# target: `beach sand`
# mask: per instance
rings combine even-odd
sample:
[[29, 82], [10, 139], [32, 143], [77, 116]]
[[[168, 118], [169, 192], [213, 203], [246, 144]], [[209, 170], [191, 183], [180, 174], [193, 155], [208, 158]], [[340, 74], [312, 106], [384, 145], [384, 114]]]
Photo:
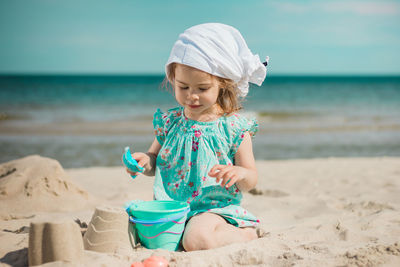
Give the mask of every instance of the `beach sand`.
[[[265, 237], [245, 243], [235, 244], [211, 250], [190, 252], [172, 252], [139, 248], [135, 250], [104, 253], [85, 250], [80, 263], [84, 266], [129, 266], [133, 262], [142, 260], [154, 254], [163, 256], [170, 262], [170, 266], [373, 266], [400, 266], [400, 158], [337, 158], [271, 161], [257, 161], [259, 180], [257, 187], [249, 193], [244, 193], [243, 206], [256, 215], [261, 221], [261, 225], [268, 233]], [[138, 176], [134, 181], [126, 173], [123, 167], [98, 167], [63, 170], [57, 161], [35, 156], [6, 163], [0, 165], [0, 266], [26, 266], [28, 262], [29, 223], [57, 220], [77, 220], [89, 223], [96, 207], [102, 205], [122, 207], [125, 202], [135, 199], [151, 200], [153, 177]], [[51, 262], [42, 266], [75, 266], [79, 263]]]

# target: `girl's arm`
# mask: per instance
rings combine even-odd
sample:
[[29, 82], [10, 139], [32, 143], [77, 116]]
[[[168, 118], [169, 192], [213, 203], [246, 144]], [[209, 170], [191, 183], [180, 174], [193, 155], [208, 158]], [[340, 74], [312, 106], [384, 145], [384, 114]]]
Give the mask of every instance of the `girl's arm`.
[[[156, 137], [147, 152], [147, 153], [140, 152], [136, 152], [132, 154], [132, 157], [137, 161], [139, 165], [145, 168], [144, 174], [148, 176], [155, 176], [156, 159], [161, 148], [161, 146], [157, 140]], [[132, 175], [137, 175], [138, 173], [131, 172], [128, 170], [126, 171]]]
[[235, 166], [221, 165], [216, 165], [210, 170], [209, 175], [216, 178], [218, 183], [222, 179], [221, 186], [229, 187], [236, 183], [238, 188], [242, 191], [248, 191], [255, 187], [257, 183], [258, 179], [258, 175], [255, 163], [252, 147], [252, 143], [250, 135], [248, 132], [246, 132], [243, 139], [241, 144], [238, 149], [235, 155]]
[[235, 155], [235, 166], [238, 166], [244, 169], [245, 175], [244, 173], [245, 178], [237, 182], [236, 184], [241, 191], [248, 191], [252, 189], [256, 186], [258, 179], [258, 173], [256, 167], [255, 160], [252, 147], [252, 142], [250, 134], [246, 132], [243, 140], [238, 150]]
[[146, 169], [145, 174], [149, 176], [154, 176], [155, 174], [156, 163], [156, 159], [161, 148], [161, 146], [156, 138], [155, 138], [147, 153], [146, 153], [150, 158], [149, 166], [149, 170]]

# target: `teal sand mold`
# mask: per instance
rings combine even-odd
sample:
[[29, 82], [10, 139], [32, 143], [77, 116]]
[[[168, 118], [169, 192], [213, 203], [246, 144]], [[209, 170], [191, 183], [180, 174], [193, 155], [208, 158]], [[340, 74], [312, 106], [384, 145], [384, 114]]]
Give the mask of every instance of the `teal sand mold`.
[[[125, 147], [125, 151], [122, 157], [122, 161], [127, 168], [132, 172], [138, 172], [142, 173], [144, 172], [144, 168], [138, 165], [138, 162], [132, 157], [131, 152], [129, 147]], [[136, 175], [131, 175], [132, 179], [136, 178]]]

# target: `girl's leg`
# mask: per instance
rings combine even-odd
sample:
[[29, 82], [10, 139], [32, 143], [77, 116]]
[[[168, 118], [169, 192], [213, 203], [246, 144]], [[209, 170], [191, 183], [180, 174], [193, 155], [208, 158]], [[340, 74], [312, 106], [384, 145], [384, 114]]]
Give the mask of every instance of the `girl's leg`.
[[202, 213], [191, 218], [187, 224], [184, 233], [182, 243], [185, 250], [188, 251], [210, 249], [227, 245], [233, 243], [250, 241], [257, 238], [256, 230], [252, 227], [240, 228], [230, 224], [220, 216], [212, 213]]

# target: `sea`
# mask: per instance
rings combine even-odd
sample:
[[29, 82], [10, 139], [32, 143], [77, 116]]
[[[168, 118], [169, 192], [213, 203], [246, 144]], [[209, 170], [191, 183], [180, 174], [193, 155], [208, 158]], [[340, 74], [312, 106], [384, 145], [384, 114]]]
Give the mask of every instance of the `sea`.
[[[162, 87], [163, 75], [1, 75], [0, 80], [0, 163], [35, 154], [58, 160], [64, 168], [75, 168], [97, 166], [121, 166], [121, 157], [124, 147], [129, 146], [135, 151], [146, 151], [153, 140], [152, 116], [158, 108], [165, 111], [178, 105], [172, 93], [166, 88]], [[253, 140], [253, 147], [256, 160], [277, 160], [340, 157], [400, 157], [400, 76], [268, 76], [262, 86], [251, 85], [248, 95], [244, 101], [242, 113], [246, 116], [258, 118], [259, 130]]]

